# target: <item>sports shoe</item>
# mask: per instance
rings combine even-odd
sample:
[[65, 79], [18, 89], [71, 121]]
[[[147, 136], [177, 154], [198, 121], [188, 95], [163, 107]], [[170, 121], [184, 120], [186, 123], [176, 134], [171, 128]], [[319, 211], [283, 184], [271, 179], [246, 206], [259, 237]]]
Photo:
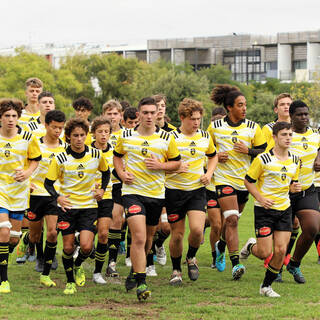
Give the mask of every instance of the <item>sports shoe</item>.
[[118, 254], [123, 255], [127, 254], [126, 253], [125, 241], [121, 241], [120, 244], [118, 251]]
[[175, 270], [173, 270], [173, 274], [172, 272], [169, 282], [169, 284], [173, 286], [177, 286], [182, 284], [182, 275], [181, 271]]
[[238, 264], [234, 266], [232, 270], [232, 276], [233, 280], [239, 280], [245, 272], [245, 266], [241, 264]]
[[226, 267], [225, 252], [223, 252], [221, 253], [218, 248], [218, 242], [219, 242], [218, 240], [215, 244], [216, 258], [216, 267], [219, 272], [223, 272], [224, 271]]
[[157, 274], [156, 270], [155, 265], [151, 265], [147, 267], [146, 268], [146, 276], [150, 276], [155, 277], [157, 276]]
[[286, 267], [288, 272], [292, 274], [294, 278], [294, 279], [297, 283], [304, 284], [306, 281], [299, 267], [295, 267], [290, 264], [290, 261]]
[[155, 248], [157, 259], [157, 261], [159, 264], [164, 266], [166, 264], [167, 258], [166, 252], [164, 247], [163, 245], [159, 247], [158, 248], [156, 244], [155, 246]]
[[75, 279], [75, 283], [79, 286], [84, 286], [86, 278], [85, 280], [85, 274], [84, 270], [82, 266], [78, 267], [74, 267]]
[[94, 283], [103, 285], [107, 283], [102, 276], [102, 274], [100, 273], [94, 273], [93, 276], [93, 281]]
[[148, 289], [146, 284], [141, 284], [137, 289], [136, 291], [138, 300], [141, 301], [142, 299], [145, 300], [149, 297], [151, 296], [151, 291], [149, 290]]
[[125, 264], [127, 267], [131, 267], [132, 265], [131, 259], [132, 258], [129, 257], [125, 258]]
[[264, 267], [267, 268], [268, 268], [269, 263], [271, 260], [273, 256], [273, 253], [271, 253], [264, 261]]
[[52, 270], [56, 270], [58, 267], [58, 261], [55, 255], [54, 258], [52, 262], [51, 268]]
[[283, 264], [287, 266], [290, 261], [291, 255], [289, 254], [287, 254], [284, 259]]
[[47, 287], [56, 287], [56, 283], [55, 282], [51, 280], [50, 276], [46, 275], [42, 275], [41, 273], [40, 278], [40, 284], [41, 284]]
[[[21, 258], [25, 256], [27, 252], [28, 246], [29, 245], [24, 243], [24, 239], [27, 233], [25, 233], [20, 240], [18, 245], [17, 248], [17, 258]], [[22, 263], [24, 263], [23, 261]], [[27, 260], [27, 257], [26, 258]]]
[[20, 264], [24, 264], [27, 260], [28, 256], [25, 254], [24, 256], [19, 258], [18, 256], [16, 259], [16, 263]]
[[186, 259], [187, 263], [188, 271], [188, 275], [190, 280], [195, 281], [198, 279], [199, 275], [199, 269], [197, 263], [197, 261], [195, 257], [194, 257], [190, 259]]
[[214, 258], [213, 260], [210, 267], [213, 269], [216, 269], [216, 265], [215, 260]]
[[247, 259], [251, 253], [248, 249], [248, 247], [251, 243], [251, 245], [256, 244], [256, 239], [254, 238], [249, 238], [242, 249], [241, 248], [240, 255], [240, 259]]
[[42, 273], [44, 269], [44, 259], [36, 259], [35, 270], [36, 271]]
[[127, 292], [135, 288], [137, 284], [133, 274], [130, 270], [130, 272], [126, 279], [125, 283], [125, 287]]
[[273, 290], [271, 286], [265, 287], [260, 286], [260, 291], [259, 289], [260, 295], [262, 295], [267, 297], [271, 297], [276, 298], [281, 296]]
[[279, 283], [283, 283], [282, 274], [282, 272], [279, 272], [276, 279], [274, 281]]
[[0, 293], [9, 293], [11, 292], [10, 285], [8, 281], [2, 281], [0, 287]]
[[80, 248], [80, 246], [76, 246], [75, 249], [73, 256], [73, 257], [75, 260], [78, 256]]
[[34, 248], [32, 251], [30, 248], [30, 246], [27, 251], [26, 257], [27, 255], [27, 261], [30, 262], [34, 262], [36, 260], [36, 256]]
[[116, 270], [116, 262], [112, 261], [111, 261], [108, 266], [106, 270], [106, 274], [104, 274], [108, 277], [119, 277], [119, 273]]
[[66, 287], [64, 291], [62, 292], [67, 295], [71, 295], [77, 292], [76, 285], [74, 282], [68, 282], [66, 285]]

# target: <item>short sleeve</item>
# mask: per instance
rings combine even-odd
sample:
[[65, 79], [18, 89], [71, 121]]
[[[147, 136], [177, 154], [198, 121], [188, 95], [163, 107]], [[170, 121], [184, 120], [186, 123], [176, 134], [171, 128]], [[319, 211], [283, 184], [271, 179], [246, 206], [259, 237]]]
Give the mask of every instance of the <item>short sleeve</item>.
[[167, 158], [169, 161], [180, 160], [180, 154], [174, 138], [173, 135], [170, 135], [170, 138], [167, 153]]
[[114, 155], [120, 157], [121, 157], [126, 153], [123, 147], [123, 141], [122, 134], [118, 137], [116, 145], [114, 149]]
[[28, 149], [28, 158], [29, 160], [33, 160], [40, 161], [41, 159], [41, 153], [39, 144], [36, 137], [34, 136], [32, 136], [32, 137], [29, 144]]
[[102, 172], [107, 171], [109, 168], [108, 162], [106, 158], [106, 156], [105, 158], [100, 150], [100, 158], [99, 165], [98, 169]]
[[258, 155], [253, 161], [247, 173], [246, 178], [249, 182], [253, 182], [257, 181], [260, 176], [262, 175], [263, 171], [263, 167], [262, 162], [260, 157]]
[[212, 122], [211, 122], [207, 130], [209, 133], [211, 137], [214, 144], [216, 143], [214, 135], [214, 132], [212, 126]]
[[257, 124], [256, 123], [256, 128], [252, 143], [253, 146], [256, 147], [264, 145], [266, 142], [266, 140], [259, 125]]
[[212, 139], [210, 135], [209, 136], [209, 143], [207, 151], [206, 150], [206, 155], [207, 157], [211, 157], [215, 156], [216, 152], [216, 150]]
[[47, 173], [46, 178], [50, 180], [55, 181], [59, 179], [60, 167], [60, 166], [57, 161], [55, 157], [54, 157], [51, 162], [49, 166], [48, 172]]

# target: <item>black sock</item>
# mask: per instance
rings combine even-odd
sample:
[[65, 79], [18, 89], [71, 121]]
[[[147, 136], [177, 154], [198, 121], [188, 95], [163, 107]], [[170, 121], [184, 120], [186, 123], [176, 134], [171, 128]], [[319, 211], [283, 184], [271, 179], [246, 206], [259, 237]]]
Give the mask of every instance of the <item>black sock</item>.
[[28, 245], [30, 243], [29, 236], [29, 231], [28, 231], [23, 238], [23, 241], [25, 245]]
[[127, 249], [126, 258], [129, 258], [130, 256], [131, 239], [131, 233], [129, 228], [128, 227], [127, 238]]
[[4, 243], [0, 243], [0, 280], [3, 281], [7, 281], [8, 279], [8, 267], [9, 249], [9, 242], [2, 242]]
[[122, 226], [121, 233], [121, 242], [125, 241], [126, 232], [127, 228], [127, 222], [125, 221]]
[[63, 250], [62, 259], [62, 260], [67, 278], [67, 282], [75, 282], [74, 277], [73, 270], [74, 262], [73, 257], [73, 253], [69, 254], [66, 254]]
[[225, 239], [221, 236], [219, 241], [218, 244], [218, 248], [220, 252], [221, 253], [225, 252], [226, 243]]
[[286, 255], [290, 254], [296, 240], [298, 236], [299, 232], [299, 227], [297, 228], [292, 230], [289, 243], [287, 249]]
[[157, 231], [157, 236], [158, 236], [155, 242], [155, 243], [158, 248], [162, 246], [165, 240], [169, 237], [170, 233], [169, 234], [165, 233], [161, 230]]
[[76, 235], [75, 238], [74, 242], [76, 246], [80, 246], [80, 233]]
[[83, 253], [82, 249], [80, 248], [78, 255], [74, 263], [75, 268], [76, 267], [80, 267], [83, 262], [84, 261], [89, 257], [91, 252], [88, 254], [87, 255]]
[[154, 254], [152, 250], [150, 250], [150, 251], [147, 255], [147, 260], [146, 258], [147, 262], [147, 267], [151, 265], [155, 265], [154, 264], [153, 258]]
[[46, 241], [46, 243], [44, 253], [44, 264], [43, 275], [49, 275], [54, 257], [56, 252], [57, 242], [52, 242]]
[[296, 267], [300, 267], [301, 262], [298, 262], [296, 261], [292, 258], [291, 258], [289, 263], [290, 263], [291, 266]]
[[232, 268], [233, 267], [238, 264], [239, 264], [239, 252], [237, 251], [232, 251], [234, 252], [229, 252], [229, 256], [232, 264]]
[[192, 247], [189, 243], [189, 245], [187, 255], [186, 254], [187, 259], [191, 259], [196, 256], [196, 254], [199, 248]]
[[39, 242], [36, 243], [37, 257], [38, 260], [40, 260], [44, 259], [43, 244], [43, 230], [42, 230]]
[[213, 263], [215, 264], [216, 260], [216, 253], [217, 252], [213, 251], [212, 252]]
[[107, 252], [108, 244], [103, 244], [99, 242], [98, 242], [95, 253], [95, 268], [94, 273], [101, 273], [102, 268], [105, 261], [106, 254]]
[[18, 244], [13, 244], [9, 243], [9, 254], [12, 254], [14, 250], [17, 245]]
[[181, 266], [181, 262], [182, 256], [176, 258], [171, 256], [171, 258], [173, 270], [177, 270], [181, 272], [182, 271]]
[[134, 277], [137, 283], [138, 288], [141, 284], [146, 284], [146, 273], [144, 272], [140, 272], [142, 273], [134, 273]]
[[116, 262], [117, 261], [118, 251], [120, 245], [121, 237], [121, 230], [109, 229], [108, 245], [109, 247], [109, 254], [108, 265], [112, 261]]
[[265, 274], [265, 277], [263, 282], [262, 287], [267, 287], [271, 286], [272, 282], [276, 279], [278, 275], [280, 270], [274, 268], [269, 264]]

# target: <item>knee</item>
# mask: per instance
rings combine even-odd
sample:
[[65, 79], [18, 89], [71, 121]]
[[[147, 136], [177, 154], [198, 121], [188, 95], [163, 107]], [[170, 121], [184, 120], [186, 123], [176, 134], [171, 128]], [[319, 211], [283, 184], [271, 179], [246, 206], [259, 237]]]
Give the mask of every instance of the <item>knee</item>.
[[9, 245], [16, 246], [19, 242], [20, 238], [16, 237], [10, 237], [9, 243], [11, 244]]
[[10, 229], [6, 227], [2, 228], [0, 228], [0, 235], [1, 241], [6, 242], [9, 240], [10, 236]]
[[184, 233], [185, 232], [179, 231], [173, 231], [171, 234], [171, 241], [175, 243], [179, 243], [183, 241]]
[[309, 224], [303, 231], [310, 236], [310, 237], [315, 238], [319, 231], [319, 229], [316, 225], [312, 224]]
[[38, 243], [40, 240], [41, 234], [38, 234], [30, 232], [29, 237], [30, 242], [33, 243]]
[[132, 237], [132, 245], [136, 245], [135, 246], [140, 248], [144, 248], [146, 241], [146, 237], [142, 235], [137, 235], [134, 237]]
[[170, 227], [169, 223], [162, 223], [161, 228], [162, 233], [166, 234], [170, 234]]
[[190, 230], [190, 236], [191, 236], [198, 239], [202, 239], [203, 235], [203, 229], [201, 228], [194, 228]]
[[89, 255], [91, 252], [93, 247], [93, 243], [91, 241], [91, 244], [89, 240], [88, 242], [85, 243], [80, 245], [81, 251], [84, 253], [82, 254]]
[[102, 230], [100, 231], [99, 229], [98, 236], [98, 241], [101, 243], [107, 243], [108, 239], [108, 231], [106, 230]]
[[287, 249], [287, 245], [278, 245], [274, 247], [274, 254], [278, 255], [279, 256], [285, 256]]
[[54, 228], [50, 229], [48, 229], [47, 232], [47, 240], [50, 242], [56, 242], [57, 240], [57, 230]]
[[212, 224], [211, 227], [211, 231], [215, 234], [219, 235], [221, 231], [221, 222], [216, 222]]
[[236, 228], [238, 225], [238, 216], [234, 215], [230, 216], [226, 219], [226, 225], [227, 227]]
[[69, 244], [64, 244], [63, 249], [65, 253], [69, 255], [73, 253], [75, 248], [74, 247], [73, 243], [67, 243]]
[[259, 258], [264, 260], [265, 259], [270, 256], [271, 252], [272, 254], [272, 249], [262, 248], [260, 246], [260, 248], [256, 246], [257, 250], [257, 254]]

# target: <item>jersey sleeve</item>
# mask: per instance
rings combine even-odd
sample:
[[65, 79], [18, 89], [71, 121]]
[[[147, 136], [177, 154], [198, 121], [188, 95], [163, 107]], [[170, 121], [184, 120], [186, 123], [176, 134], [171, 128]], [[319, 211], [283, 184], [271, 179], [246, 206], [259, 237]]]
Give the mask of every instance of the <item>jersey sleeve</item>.
[[98, 169], [103, 172], [108, 170], [109, 168], [108, 162], [106, 158], [106, 156], [105, 158], [100, 150], [100, 158], [99, 165]]
[[258, 155], [253, 161], [245, 177], [245, 179], [252, 183], [256, 182], [257, 180], [261, 175], [263, 171], [263, 166], [260, 158]]
[[296, 171], [292, 179], [293, 182], [298, 182], [298, 180], [300, 172], [300, 166], [301, 168], [300, 164], [300, 160], [299, 160]]
[[209, 136], [209, 143], [208, 148], [206, 152], [206, 156], [209, 157], [214, 157], [216, 153], [216, 150], [212, 139], [210, 135]]
[[118, 137], [116, 145], [114, 149], [114, 155], [118, 157], [123, 157], [125, 154], [126, 153], [123, 147], [123, 140], [122, 135], [121, 133], [119, 137]]
[[262, 129], [262, 133], [267, 143], [269, 144], [270, 141], [272, 137], [272, 133], [268, 127], [268, 125], [265, 125]]
[[259, 125], [257, 123], [256, 125], [256, 129], [255, 134], [253, 138], [252, 145], [255, 147], [261, 146], [265, 144], [266, 144], [266, 140]]
[[167, 159], [170, 161], [177, 161], [181, 159], [181, 157], [175, 140], [173, 136], [174, 135], [170, 135], [170, 138], [167, 153]]
[[209, 133], [212, 139], [214, 144], [216, 143], [214, 135], [214, 132], [212, 126], [212, 122], [211, 122], [207, 130]]
[[55, 181], [59, 179], [60, 171], [60, 166], [57, 161], [55, 157], [52, 160], [47, 173], [46, 178], [50, 180]]
[[41, 153], [39, 144], [36, 137], [34, 136], [32, 136], [32, 137], [29, 144], [28, 149], [28, 158], [29, 160], [33, 160], [40, 161], [41, 159]]

